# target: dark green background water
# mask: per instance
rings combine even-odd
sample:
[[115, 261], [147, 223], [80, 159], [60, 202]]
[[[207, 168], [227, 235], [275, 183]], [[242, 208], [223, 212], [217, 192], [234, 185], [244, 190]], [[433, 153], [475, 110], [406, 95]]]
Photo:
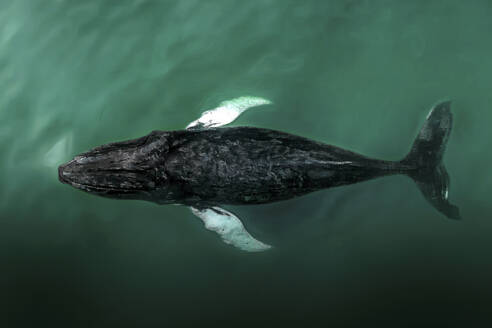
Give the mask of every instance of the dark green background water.
[[[492, 302], [491, 222], [491, 147], [492, 3], [488, 1], [355, 1], [224, 0], [138, 1], [1, 0], [0, 9], [0, 327], [171, 327], [191, 325], [242, 326], [489, 327]], [[155, 129], [180, 129], [223, 100], [251, 94], [271, 99], [276, 104], [246, 112], [235, 124], [271, 128], [297, 134], [383, 159], [399, 159], [406, 154], [430, 107], [441, 99], [452, 98], [455, 123], [445, 159], [452, 183], [450, 199], [460, 206], [464, 221], [449, 221], [427, 204], [411, 180], [400, 175], [324, 191], [280, 203], [246, 207], [226, 207], [239, 215], [252, 234], [276, 247], [273, 251], [251, 255], [226, 246], [184, 207], [102, 199], [58, 183], [56, 166], [97, 145], [141, 136]]]

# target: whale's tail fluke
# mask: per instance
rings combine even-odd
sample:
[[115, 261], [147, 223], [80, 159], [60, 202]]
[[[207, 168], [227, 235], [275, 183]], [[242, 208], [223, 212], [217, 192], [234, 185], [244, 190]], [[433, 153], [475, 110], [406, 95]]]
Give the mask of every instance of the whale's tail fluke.
[[408, 169], [407, 174], [415, 181], [425, 198], [439, 211], [451, 219], [460, 219], [459, 208], [448, 202], [449, 176], [442, 162], [443, 155], [449, 138], [452, 127], [452, 114], [450, 110], [451, 101], [445, 101], [438, 104], [432, 108], [409, 153], [400, 163]]

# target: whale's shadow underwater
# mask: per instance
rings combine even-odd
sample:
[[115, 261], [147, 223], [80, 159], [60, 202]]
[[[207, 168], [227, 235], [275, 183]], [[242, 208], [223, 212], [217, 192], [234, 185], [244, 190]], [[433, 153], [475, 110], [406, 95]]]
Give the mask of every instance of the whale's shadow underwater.
[[150, 201], [160, 204], [178, 204], [190, 206], [193, 213], [203, 220], [207, 229], [217, 232], [225, 242], [246, 251], [263, 251], [271, 247], [252, 237], [234, 214], [218, 206], [224, 204], [240, 205], [268, 203], [288, 199], [322, 189], [355, 183], [391, 174], [403, 174], [412, 178], [429, 203], [448, 218], [460, 219], [459, 209], [448, 201], [449, 177], [442, 162], [443, 155], [452, 127], [452, 117], [449, 101], [441, 102], [432, 108], [409, 153], [401, 161], [389, 161], [374, 159], [340, 148], [279, 131], [250, 127], [219, 128], [233, 121], [244, 111], [255, 106], [270, 104], [268, 100], [255, 97], [240, 97], [220, 104], [217, 108], [204, 112], [199, 119], [189, 124], [185, 130], [169, 131], [153, 131], [149, 135], [136, 139], [104, 145], [81, 154], [58, 168], [60, 181], [87, 192], [101, 196], [120, 199], [137, 199]]

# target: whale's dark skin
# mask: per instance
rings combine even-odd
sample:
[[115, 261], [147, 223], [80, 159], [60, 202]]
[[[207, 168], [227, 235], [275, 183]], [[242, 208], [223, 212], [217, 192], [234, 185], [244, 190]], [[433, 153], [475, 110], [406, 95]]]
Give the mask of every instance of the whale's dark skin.
[[171, 138], [175, 140], [175, 148], [171, 148], [165, 166], [168, 173], [181, 188], [187, 201], [204, 201], [225, 204], [259, 204], [287, 199], [321, 189], [358, 182], [394, 172], [397, 167], [394, 163], [371, 159], [337, 147], [324, 144], [290, 134], [272, 130], [249, 127], [239, 127], [235, 128], [221, 128], [194, 132], [184, 131], [176, 131]]
[[59, 174], [63, 182], [68, 171], [72, 180], [76, 177], [81, 189], [116, 198], [133, 198], [149, 200], [160, 204], [205, 202], [225, 204], [258, 204], [283, 200], [325, 188], [358, 182], [395, 172], [401, 168], [396, 163], [371, 159], [337, 147], [316, 142], [299, 136], [272, 130], [250, 127], [236, 127], [191, 131], [183, 130], [167, 132], [155, 131], [142, 138], [98, 147], [59, 169], [66, 175]]
[[448, 176], [440, 162], [451, 127], [451, 115], [448, 101], [435, 107], [424, 125], [409, 155], [401, 161], [387, 161], [374, 159], [337, 147], [279, 131], [252, 127], [215, 128], [200, 130], [154, 131], [148, 135], [137, 139], [104, 145], [77, 156], [71, 161], [59, 167], [59, 179], [79, 189], [102, 196], [114, 198], [147, 200], [160, 204], [175, 203], [196, 206], [214, 204], [258, 204], [279, 201], [306, 194], [321, 189], [355, 183], [387, 175], [403, 173], [415, 179], [427, 199], [439, 210], [449, 217], [458, 218], [457, 208], [447, 202]]

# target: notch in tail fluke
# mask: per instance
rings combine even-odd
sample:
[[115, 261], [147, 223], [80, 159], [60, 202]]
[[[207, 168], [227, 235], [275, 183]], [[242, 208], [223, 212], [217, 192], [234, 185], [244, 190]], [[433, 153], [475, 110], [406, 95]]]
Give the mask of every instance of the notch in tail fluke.
[[402, 162], [403, 166], [411, 168], [407, 174], [415, 181], [424, 196], [435, 208], [446, 216], [451, 219], [461, 219], [458, 207], [452, 204], [448, 201], [449, 187], [449, 176], [442, 162], [443, 155], [449, 138], [452, 127], [452, 114], [450, 109], [451, 101], [445, 101], [438, 104], [432, 108], [426, 120], [414, 142], [412, 147], [409, 153]]

